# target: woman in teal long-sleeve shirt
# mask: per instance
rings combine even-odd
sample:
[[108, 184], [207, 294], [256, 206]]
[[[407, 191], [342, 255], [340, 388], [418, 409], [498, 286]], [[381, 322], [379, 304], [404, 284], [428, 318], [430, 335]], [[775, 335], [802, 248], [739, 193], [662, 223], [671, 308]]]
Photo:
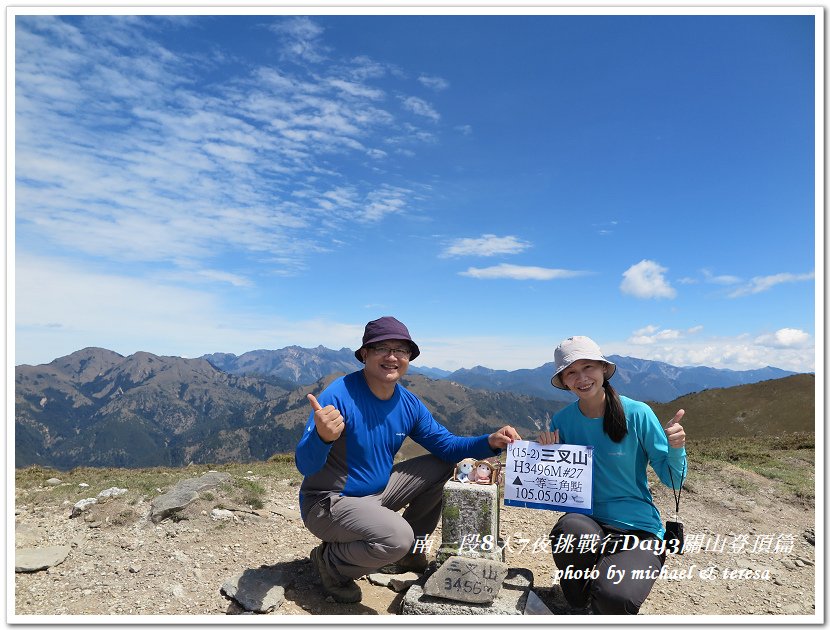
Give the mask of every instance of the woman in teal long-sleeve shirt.
[[580, 608], [589, 605], [595, 614], [636, 614], [649, 593], [665, 559], [664, 532], [660, 514], [653, 502], [646, 475], [646, 468], [649, 463], [664, 484], [679, 490], [686, 471], [685, 432], [680, 422], [684, 413], [681, 409], [664, 429], [648, 405], [617, 394], [609, 381], [617, 367], [605, 358], [596, 343], [586, 337], [572, 337], [563, 341], [555, 351], [556, 371], [551, 380], [554, 386], [571, 391], [579, 399], [553, 416], [549, 430], [539, 438], [541, 444], [561, 443], [593, 446], [593, 509], [591, 515], [568, 513], [559, 520], [551, 533], [554, 560], [560, 572], [560, 585], [569, 604]]

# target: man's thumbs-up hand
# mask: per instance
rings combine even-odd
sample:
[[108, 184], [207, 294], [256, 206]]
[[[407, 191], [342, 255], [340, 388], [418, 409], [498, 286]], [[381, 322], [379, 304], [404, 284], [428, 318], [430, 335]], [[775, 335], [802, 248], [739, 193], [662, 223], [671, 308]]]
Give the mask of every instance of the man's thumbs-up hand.
[[345, 427], [344, 420], [339, 410], [332, 405], [328, 405], [323, 409], [313, 394], [308, 394], [307, 397], [314, 412], [314, 421], [317, 432], [320, 437], [324, 442], [329, 443], [334, 442], [342, 433]]
[[684, 410], [680, 409], [664, 428], [670, 447], [679, 448], [684, 446], [686, 434], [680, 422], [685, 414]]

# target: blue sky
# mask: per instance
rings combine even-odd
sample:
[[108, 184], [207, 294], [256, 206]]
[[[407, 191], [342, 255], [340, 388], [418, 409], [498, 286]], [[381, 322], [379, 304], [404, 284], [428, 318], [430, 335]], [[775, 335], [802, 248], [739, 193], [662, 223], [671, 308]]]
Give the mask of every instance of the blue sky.
[[418, 364], [449, 369], [482, 365], [496, 369], [535, 367], [551, 360], [558, 341], [576, 333], [593, 337], [606, 352], [680, 364], [747, 369], [771, 365], [800, 372], [816, 369], [815, 17], [806, 15], [363, 15], [15, 16], [14, 363], [43, 363], [87, 346], [185, 356], [300, 345], [356, 348], [367, 320], [391, 314], [405, 322], [423, 351]]

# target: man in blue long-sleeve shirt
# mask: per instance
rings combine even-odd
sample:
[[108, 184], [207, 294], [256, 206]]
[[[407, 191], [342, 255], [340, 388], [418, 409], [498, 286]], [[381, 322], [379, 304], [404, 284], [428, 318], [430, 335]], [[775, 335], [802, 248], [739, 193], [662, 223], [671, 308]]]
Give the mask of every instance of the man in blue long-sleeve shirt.
[[[361, 600], [361, 592], [354, 579], [393, 562], [409, 568], [423, 568], [427, 562], [424, 554], [411, 552], [415, 539], [432, 534], [440, 517], [443, 485], [451, 475], [455, 462], [468, 457], [479, 459], [496, 455], [514, 440], [521, 439], [515, 429], [507, 425], [492, 434], [473, 437], [457, 437], [436, 421], [420, 400], [398, 383], [420, 352], [405, 326], [394, 317], [384, 317], [367, 323], [361, 348], [354, 353], [365, 368], [334, 381], [318, 397], [308, 394], [312, 412], [295, 453], [297, 468], [305, 477], [300, 490], [301, 515], [307, 528], [324, 542], [311, 552], [311, 560], [320, 574], [324, 590], [340, 603], [355, 603]], [[430, 454], [393, 465], [393, 459], [407, 436], [428, 450]], [[406, 506], [403, 515], [396, 513]]]

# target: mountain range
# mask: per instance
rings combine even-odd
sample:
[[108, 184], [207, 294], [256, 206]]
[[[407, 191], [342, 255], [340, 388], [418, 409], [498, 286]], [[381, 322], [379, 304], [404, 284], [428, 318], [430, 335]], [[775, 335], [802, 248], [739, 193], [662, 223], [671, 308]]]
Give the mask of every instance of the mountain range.
[[[338, 375], [361, 367], [350, 349], [305, 348], [293, 346], [279, 350], [259, 350], [241, 355], [217, 354], [191, 359], [138, 352], [127, 357], [103, 348], [87, 348], [39, 366], [20, 365], [15, 368], [15, 463], [18, 467], [36, 464], [65, 469], [81, 466], [144, 467], [268, 459], [274, 453], [293, 451], [309, 415], [307, 393], [318, 393]], [[535, 435], [572, 396], [548, 384], [554, 366], [548, 364], [532, 370], [498, 371], [479, 367], [446, 374], [436, 379], [412, 369], [401, 383], [420, 397], [439, 422], [457, 434], [468, 435], [488, 433], [505, 424], [513, 424], [522, 435]], [[678, 368], [662, 363], [610, 356], [617, 363], [616, 388], [623, 394], [646, 401], [673, 400], [675, 392], [687, 390], [732, 391], [741, 382], [790, 374], [773, 368], [743, 372], [705, 368]], [[720, 423], [754, 419], [744, 425], [754, 432], [768, 407], [780, 414], [786, 406], [795, 410], [796, 424], [809, 431], [813, 417], [804, 422], [805, 409], [812, 407], [815, 396], [801, 380], [796, 404], [788, 405], [753, 394], [728, 407], [727, 418], [713, 402], [697, 412], [709, 416], [716, 433]], [[756, 416], [747, 416], [753, 397], [766, 401]], [[786, 383], [787, 378], [758, 384], [759, 392], [772, 391], [766, 383]], [[782, 384], [783, 391], [793, 390], [794, 385]], [[434, 377], [441, 374], [421, 367]]]
[[[713, 388], [729, 387], [789, 376], [796, 373], [772, 367], [741, 371], [703, 367], [678, 367], [666, 363], [616, 355], [609, 357], [618, 367], [612, 382], [619, 393], [638, 400], [666, 402], [686, 394]], [[202, 357], [219, 369], [237, 375], [250, 374], [280, 378], [300, 384], [309, 384], [330, 373], [355, 371], [361, 367], [351, 349], [332, 350], [321, 346], [310, 349], [291, 346], [277, 350], [255, 350], [238, 356], [226, 353], [209, 354]], [[554, 371], [554, 363], [550, 362], [534, 369], [496, 370], [480, 366], [453, 372], [412, 364], [409, 370], [437, 380], [448, 380], [471, 388], [523, 394], [555, 401], [569, 402], [576, 399], [571, 393], [551, 387], [550, 379]]]
[[[309, 416], [308, 393], [319, 393], [339, 373], [329, 374], [303, 386], [272, 375], [237, 375], [222, 371], [205, 359], [157, 356], [143, 351], [126, 357], [105, 349], [87, 348], [41, 366], [18, 365], [15, 376], [15, 465], [19, 467], [36, 464], [65, 469], [81, 466], [149, 467], [266, 459], [275, 453], [292, 452]], [[525, 432], [538, 430], [565, 404], [524, 395], [476, 390], [448, 381], [435, 381], [416, 373], [407, 376], [402, 384], [421, 398], [439, 422], [463, 436], [489, 433], [508, 422]], [[309, 370], [316, 370], [315, 361], [308, 360]]]

